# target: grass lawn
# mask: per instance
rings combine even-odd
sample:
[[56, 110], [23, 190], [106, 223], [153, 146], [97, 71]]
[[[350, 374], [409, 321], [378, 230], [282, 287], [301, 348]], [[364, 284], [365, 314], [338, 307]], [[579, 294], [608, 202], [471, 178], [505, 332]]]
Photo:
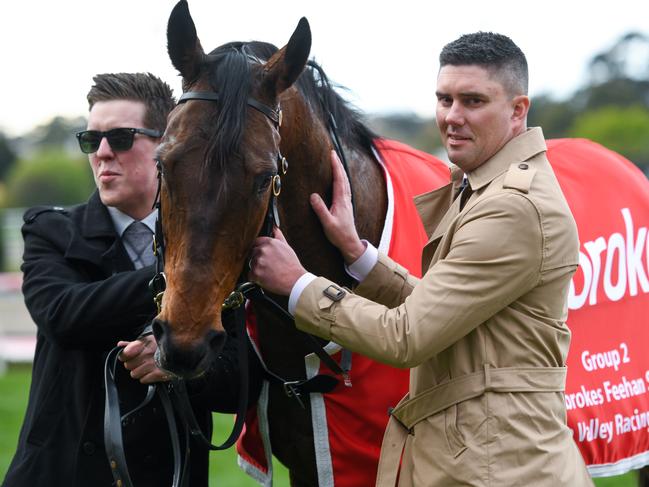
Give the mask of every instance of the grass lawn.
[[[14, 452], [27, 401], [31, 370], [30, 366], [17, 366], [10, 368], [6, 374], [0, 377], [0, 479], [3, 479]], [[221, 487], [253, 487], [259, 485], [242, 472], [236, 464], [236, 456], [233, 449], [222, 452], [212, 452], [210, 464], [210, 485], [217, 485]], [[595, 479], [595, 486], [600, 487], [637, 487], [636, 473], [632, 472], [621, 476], [599, 479]], [[215, 437], [212, 442], [221, 442], [229, 434], [232, 424], [232, 418], [227, 415], [215, 415]], [[275, 476], [274, 483], [277, 487], [288, 486], [288, 474], [284, 467], [275, 462], [274, 467]]]

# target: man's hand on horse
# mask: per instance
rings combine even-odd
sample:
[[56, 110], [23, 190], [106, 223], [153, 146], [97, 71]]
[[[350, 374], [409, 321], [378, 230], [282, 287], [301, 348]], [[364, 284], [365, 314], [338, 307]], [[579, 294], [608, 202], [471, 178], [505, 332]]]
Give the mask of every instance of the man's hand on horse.
[[140, 381], [141, 383], [146, 384], [170, 380], [169, 374], [157, 367], [154, 360], [154, 355], [157, 349], [157, 344], [153, 335], [149, 335], [130, 342], [126, 341], [119, 341], [117, 345], [125, 347], [117, 358], [124, 363], [125, 368], [129, 370], [131, 377]]
[[342, 164], [334, 150], [331, 154], [333, 185], [332, 207], [328, 208], [320, 196], [315, 193], [310, 195], [310, 202], [323, 227], [325, 234], [330, 242], [340, 250], [346, 263], [351, 264], [357, 260], [364, 252], [366, 248], [360, 239], [355, 227], [350, 184]]
[[253, 246], [250, 262], [250, 279], [269, 292], [280, 295], [289, 295], [296, 281], [306, 272], [292, 248], [287, 243], [280, 229], [275, 226], [272, 237], [258, 237]]

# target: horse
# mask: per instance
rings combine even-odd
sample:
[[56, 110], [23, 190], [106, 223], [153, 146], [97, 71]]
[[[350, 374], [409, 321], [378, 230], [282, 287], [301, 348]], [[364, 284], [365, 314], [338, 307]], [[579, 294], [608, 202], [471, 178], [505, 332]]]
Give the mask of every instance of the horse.
[[[331, 150], [338, 147], [346, 161], [359, 236], [379, 246], [389, 208], [385, 169], [376, 161], [377, 137], [363, 122], [361, 114], [343, 100], [330, 85], [323, 70], [308, 58], [312, 39], [307, 19], [301, 19], [286, 46], [281, 49], [263, 42], [230, 42], [206, 54], [201, 47], [186, 1], [180, 1], [173, 10], [168, 21], [168, 51], [172, 64], [182, 76], [183, 96], [168, 118], [168, 126], [157, 154], [162, 170], [160, 205], [164, 230], [166, 285], [161, 310], [153, 324], [161, 366], [179, 376], [191, 377], [206, 367], [210, 354], [217, 353], [226, 337], [220, 321], [222, 305], [244, 273], [252, 244], [271, 216], [308, 270], [349, 286], [353, 283], [344, 268], [341, 254], [328, 241], [308, 201], [308, 194], [318, 193], [329, 203], [332, 191]], [[323, 467], [314, 450], [314, 401], [287, 387], [287, 383], [306, 380], [305, 357], [312, 353], [312, 344], [293, 327], [284, 325], [273, 304], [265, 300], [253, 302], [249, 309], [257, 323], [257, 343], [267, 368], [276, 376], [294, 380], [270, 383], [265, 395], [272, 452], [289, 470], [292, 485], [325, 485], [332, 481], [331, 465]], [[394, 405], [407, 390], [408, 371], [395, 369], [386, 372], [394, 387], [387, 388], [372, 367], [389, 368], [353, 355], [352, 388], [337, 384], [336, 391], [358, 391], [366, 401], [355, 406], [376, 417], [367, 423], [361, 436], [371, 436], [371, 451], [365, 453], [367, 467], [373, 477], [388, 407]], [[443, 162], [420, 154], [423, 176], [412, 182], [413, 192], [424, 192], [448, 180], [449, 169]], [[416, 269], [426, 236], [423, 232], [411, 244]], [[350, 417], [361, 414], [353, 405], [342, 406]], [[349, 468], [363, 466], [363, 460], [351, 458]], [[275, 296], [273, 302], [286, 309], [287, 301]], [[388, 396], [382, 400], [376, 398], [387, 389]]]

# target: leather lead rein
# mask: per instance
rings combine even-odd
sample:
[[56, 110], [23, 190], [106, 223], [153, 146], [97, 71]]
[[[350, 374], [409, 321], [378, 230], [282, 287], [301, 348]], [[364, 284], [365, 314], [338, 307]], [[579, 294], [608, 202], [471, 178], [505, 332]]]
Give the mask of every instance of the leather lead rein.
[[[124, 347], [116, 347], [111, 350], [106, 358], [104, 370], [105, 394], [104, 437], [105, 449], [113, 477], [117, 487], [135, 487], [128, 472], [122, 433], [122, 426], [127, 423], [128, 417], [146, 406], [157, 395], [163, 407], [171, 438], [174, 463], [172, 487], [188, 487], [190, 462], [190, 438], [194, 438], [204, 447], [212, 451], [228, 449], [236, 442], [243, 428], [248, 400], [249, 377], [246, 340], [242, 339], [238, 342], [237, 351], [241, 378], [237, 413], [235, 423], [229, 436], [221, 445], [215, 446], [206, 438], [199, 425], [194, 414], [184, 380], [176, 379], [167, 384], [161, 383], [149, 385], [145, 399], [134, 409], [122, 416], [120, 407], [115, 374], [119, 354]], [[174, 410], [178, 413], [184, 437], [184, 453], [182, 452], [179, 431]], [[246, 336], [245, 321], [237, 325], [237, 333], [242, 337]], [[141, 336], [145, 336], [151, 333], [148, 329]]]

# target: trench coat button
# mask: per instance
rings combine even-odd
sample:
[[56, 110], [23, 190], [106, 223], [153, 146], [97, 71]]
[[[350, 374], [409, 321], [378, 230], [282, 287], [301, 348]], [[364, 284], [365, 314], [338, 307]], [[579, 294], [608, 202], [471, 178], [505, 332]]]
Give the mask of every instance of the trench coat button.
[[529, 165], [525, 163], [522, 163], [518, 165], [518, 168], [522, 170], [527, 170], [529, 167]]
[[96, 450], [96, 446], [93, 442], [87, 441], [88, 442], [84, 442], [82, 447], [84, 452], [88, 455], [92, 455], [94, 454]]

